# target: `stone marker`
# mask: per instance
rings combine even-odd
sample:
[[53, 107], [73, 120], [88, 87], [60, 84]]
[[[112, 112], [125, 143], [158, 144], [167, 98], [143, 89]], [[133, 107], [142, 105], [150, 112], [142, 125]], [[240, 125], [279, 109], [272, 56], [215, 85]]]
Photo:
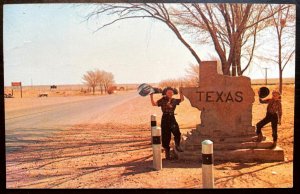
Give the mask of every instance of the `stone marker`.
[[[177, 152], [179, 159], [197, 159], [201, 146], [200, 142], [206, 139], [212, 140], [216, 146], [214, 157], [220, 159], [219, 155], [223, 156], [220, 160], [241, 161], [245, 158], [250, 161], [252, 160], [271, 161], [284, 161], [283, 150], [278, 147], [273, 150], [268, 148], [269, 144], [271, 148], [270, 140], [259, 143], [254, 143], [252, 138], [256, 135], [254, 126], [252, 126], [252, 105], [255, 100], [250, 78], [245, 76], [234, 77], [222, 75], [217, 73], [217, 61], [201, 61], [199, 72], [199, 86], [182, 88], [183, 95], [188, 98], [192, 105], [201, 111], [201, 124], [197, 125], [195, 130], [192, 131], [182, 143], [185, 152], [181, 153]], [[269, 152], [269, 156], [265, 155]]]
[[202, 62], [200, 66], [200, 83], [198, 89], [197, 87], [183, 88], [183, 93], [190, 101], [192, 106], [201, 110], [201, 124], [197, 128], [201, 135], [227, 137], [246, 135], [248, 134], [255, 135], [253, 126], [252, 125], [252, 104], [254, 101], [254, 92], [251, 87], [250, 78], [243, 76], [238, 77], [224, 76], [217, 73], [217, 67], [216, 62], [212, 61], [213, 62]]

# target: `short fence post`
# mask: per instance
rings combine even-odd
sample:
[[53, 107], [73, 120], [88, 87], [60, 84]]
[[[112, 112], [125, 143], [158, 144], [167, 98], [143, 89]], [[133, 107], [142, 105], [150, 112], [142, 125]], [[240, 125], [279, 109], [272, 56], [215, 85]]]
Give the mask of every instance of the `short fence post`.
[[213, 160], [213, 142], [209, 140], [206, 140], [202, 142], [202, 180], [203, 188], [214, 188], [214, 182], [213, 165], [214, 161]]
[[151, 127], [156, 127], [157, 125], [156, 119], [156, 115], [154, 114], [152, 114], [151, 117]]
[[152, 141], [153, 155], [153, 168], [156, 170], [160, 170], [162, 169], [162, 165], [161, 148], [161, 128], [156, 126], [157, 125], [156, 120], [156, 115], [151, 115], [151, 134], [152, 138], [151, 143]]
[[151, 128], [151, 145], [153, 143], [152, 140], [152, 135], [153, 137], [152, 132], [152, 128], [155, 128], [157, 126], [156, 115], [157, 114], [152, 114], [151, 117], [150, 130]]

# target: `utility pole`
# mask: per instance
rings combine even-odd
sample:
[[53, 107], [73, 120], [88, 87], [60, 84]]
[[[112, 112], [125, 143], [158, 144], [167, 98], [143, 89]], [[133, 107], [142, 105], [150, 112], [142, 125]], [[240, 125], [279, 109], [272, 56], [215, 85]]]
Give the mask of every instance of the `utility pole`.
[[267, 70], [270, 68], [262, 68], [265, 69], [265, 85], [267, 85]]

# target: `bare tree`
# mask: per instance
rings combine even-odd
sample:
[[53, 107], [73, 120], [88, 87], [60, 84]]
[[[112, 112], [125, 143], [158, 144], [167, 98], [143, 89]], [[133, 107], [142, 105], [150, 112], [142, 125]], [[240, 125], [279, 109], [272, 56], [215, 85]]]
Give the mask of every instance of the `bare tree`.
[[113, 85], [111, 84], [114, 84], [115, 80], [114, 82], [114, 77], [112, 73], [110, 72], [103, 71], [103, 75], [101, 76], [103, 76], [101, 80], [102, 80], [102, 83], [104, 87], [105, 91], [106, 94], [107, 92], [109, 87]]
[[103, 94], [104, 88], [104, 75], [106, 73], [102, 70], [97, 69], [96, 71], [96, 75], [98, 79], [98, 83], [97, 83], [99, 86], [101, 94]]
[[[276, 10], [272, 13], [266, 11], [267, 5], [241, 4], [199, 4], [197, 3], [176, 5], [172, 4], [154, 3], [128, 3], [124, 4], [102, 4], [88, 15], [86, 19], [97, 18], [102, 14], [110, 15], [113, 19], [99, 27], [96, 31], [122, 20], [141, 18], [148, 18], [157, 20], [162, 22], [168, 26], [181, 42], [191, 53], [199, 65], [201, 62], [200, 57], [184, 36], [185, 33], [195, 34], [202, 37], [205, 34], [209, 35], [202, 38], [207, 42], [210, 37], [222, 64], [222, 70], [224, 75], [228, 75], [232, 72], [231, 76], [241, 75], [250, 66], [255, 48], [256, 39], [250, 37], [256, 37], [258, 31], [264, 27], [258, 24], [268, 21], [279, 10]], [[252, 44], [250, 52], [249, 61], [242, 69], [241, 62], [241, 58], [243, 51], [243, 46], [245, 46], [248, 40], [252, 40]], [[282, 10], [287, 8], [283, 5]]]
[[174, 84], [174, 83], [172, 79], [164, 79], [166, 80], [161, 80], [159, 83], [159, 87], [163, 88], [166, 87], [175, 87], [173, 86]]
[[185, 71], [186, 71], [187, 75], [186, 74], [185, 82], [189, 82], [190, 84], [188, 85], [193, 85], [198, 86], [199, 82], [199, 65], [190, 63], [188, 67]]
[[287, 9], [282, 11], [281, 12], [283, 5], [279, 4], [280, 5], [270, 5], [270, 10], [272, 14], [276, 11], [274, 10], [280, 10], [280, 11], [273, 15], [273, 26], [275, 27], [276, 31], [277, 38], [278, 50], [277, 60], [272, 60], [278, 64], [279, 72], [279, 89], [281, 93], [282, 91], [282, 75], [285, 68], [287, 64], [295, 54], [295, 47], [294, 43], [295, 39], [294, 40], [295, 34], [295, 7], [291, 7], [294, 5], [288, 5]]
[[[266, 27], [273, 15], [279, 11], [274, 9], [274, 13], [267, 12], [267, 4], [228, 4], [224, 3], [220, 4], [201, 4], [193, 3], [191, 4], [182, 4], [185, 9], [184, 11], [180, 10], [174, 14], [177, 19], [177, 24], [182, 26], [183, 29], [192, 28], [199, 28], [191, 33], [205, 34], [207, 32], [213, 43], [215, 49], [219, 57], [222, 64], [222, 70], [224, 75], [230, 75], [234, 76], [238, 75], [242, 75], [249, 66], [253, 58], [253, 54], [255, 50], [257, 33]], [[245, 54], [244, 47], [248, 53], [248, 62], [243, 68], [241, 64], [241, 58], [244, 52]], [[286, 9], [285, 5], [280, 9]], [[249, 53], [249, 47], [251, 48]]]
[[99, 81], [99, 80], [95, 72], [93, 71], [86, 71], [88, 72], [84, 75], [83, 76], [84, 83], [86, 84], [90, 87], [92, 87], [93, 91], [93, 96], [95, 93], [95, 88], [97, 85]]
[[93, 89], [93, 94], [95, 94], [95, 88], [96, 86], [100, 86], [101, 94], [103, 94], [103, 90], [106, 94], [108, 89], [113, 84], [115, 83], [114, 79], [114, 75], [110, 72], [105, 72], [107, 71], [96, 69], [98, 70], [92, 71], [88, 71], [83, 77], [84, 83], [86, 84]]
[[166, 87], [170, 87], [177, 88], [188, 85], [186, 83], [187, 80], [184, 78], [177, 78], [175, 79], [166, 79], [159, 82], [159, 87], [165, 88]]

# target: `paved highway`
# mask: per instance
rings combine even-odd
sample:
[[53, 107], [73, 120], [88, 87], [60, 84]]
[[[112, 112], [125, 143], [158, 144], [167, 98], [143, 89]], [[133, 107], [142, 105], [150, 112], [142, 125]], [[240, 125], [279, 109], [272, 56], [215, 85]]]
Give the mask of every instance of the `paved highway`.
[[105, 113], [111, 109], [116, 107], [138, 96], [136, 92], [119, 93], [119, 94], [103, 96], [95, 96], [94, 98], [90, 98], [74, 102], [60, 103], [49, 106], [30, 108], [23, 110], [5, 111], [5, 122], [6, 144], [6, 152], [8, 152], [21, 149], [21, 147], [29, 143], [33, 143], [41, 137], [46, 137], [50, 135], [54, 132], [59, 131], [76, 124], [85, 123], [97, 123]]

